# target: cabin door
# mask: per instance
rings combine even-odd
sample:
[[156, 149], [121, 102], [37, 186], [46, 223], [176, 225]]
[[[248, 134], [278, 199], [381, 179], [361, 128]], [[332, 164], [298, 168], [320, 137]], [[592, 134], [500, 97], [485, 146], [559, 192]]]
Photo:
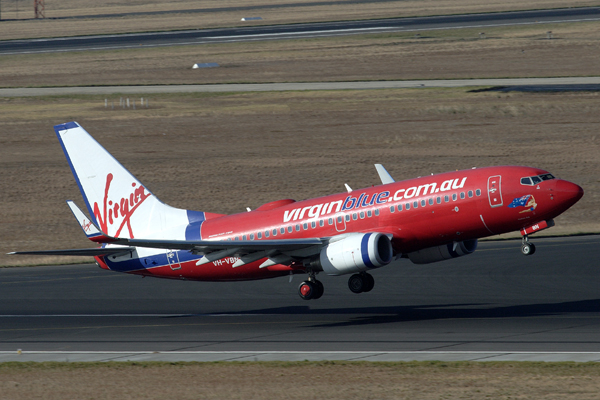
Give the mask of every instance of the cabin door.
[[488, 193], [489, 203], [492, 208], [503, 206], [503, 202], [501, 190], [501, 178], [500, 174], [495, 176], [488, 177], [488, 188], [487, 186]]

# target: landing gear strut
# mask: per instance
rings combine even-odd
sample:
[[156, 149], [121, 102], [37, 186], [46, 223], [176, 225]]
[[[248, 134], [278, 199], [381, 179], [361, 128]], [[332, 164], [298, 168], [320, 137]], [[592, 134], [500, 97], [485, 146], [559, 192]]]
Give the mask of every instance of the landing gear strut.
[[349, 289], [354, 293], [368, 292], [372, 290], [374, 286], [374, 278], [369, 274], [365, 272], [360, 272], [362, 273], [352, 275], [349, 279], [348, 282]]
[[322, 283], [316, 279], [314, 273], [310, 273], [307, 281], [302, 282], [299, 286], [298, 293], [301, 298], [305, 300], [314, 300], [318, 299], [323, 295], [324, 291], [324, 287]]
[[528, 236], [524, 235], [522, 239], [522, 243], [521, 252], [525, 255], [532, 255], [534, 254], [536, 249], [534, 244], [530, 243], [528, 240]]

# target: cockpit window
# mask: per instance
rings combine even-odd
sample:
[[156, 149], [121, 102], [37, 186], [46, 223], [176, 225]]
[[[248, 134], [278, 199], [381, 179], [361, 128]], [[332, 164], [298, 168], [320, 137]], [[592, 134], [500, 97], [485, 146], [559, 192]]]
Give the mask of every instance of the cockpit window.
[[521, 178], [520, 183], [523, 185], [527, 185], [532, 186], [546, 180], [555, 179], [554, 175], [547, 173], [549, 174], [543, 174], [538, 176], [526, 177]]
[[527, 177], [523, 177], [525, 178], [521, 178], [521, 184], [524, 185], [532, 185], [532, 183], [531, 178]]
[[547, 180], [554, 179], [556, 178], [551, 174], [542, 174], [544, 175], [539, 175], [539, 176], [543, 181]]

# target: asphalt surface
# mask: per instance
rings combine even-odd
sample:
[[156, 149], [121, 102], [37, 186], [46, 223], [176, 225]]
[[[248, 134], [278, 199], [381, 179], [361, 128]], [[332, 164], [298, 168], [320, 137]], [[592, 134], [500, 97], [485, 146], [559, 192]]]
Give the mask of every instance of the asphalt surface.
[[375, 360], [545, 360], [600, 361], [600, 236], [580, 236], [567, 238], [532, 239], [538, 248], [535, 255], [527, 257], [519, 253], [520, 241], [482, 242], [474, 255], [428, 265], [414, 265], [407, 261], [373, 271], [376, 283], [373, 292], [356, 295], [347, 290], [347, 277], [319, 276], [325, 286], [325, 295], [316, 301], [302, 301], [297, 294], [299, 275], [289, 284], [288, 278], [234, 283], [208, 283], [144, 278], [102, 270], [92, 265], [0, 269], [0, 361], [57, 360], [297, 360], [312, 359]]
[[49, 38], [29, 40], [18, 40], [0, 41], [0, 54], [21, 54], [118, 49], [182, 45], [290, 39], [338, 36], [342, 35], [389, 32], [417, 32], [443, 29], [478, 28], [527, 24], [558, 23], [600, 20], [600, 7], [574, 8], [497, 13], [405, 18], [281, 25], [165, 32], [143, 33], [116, 35], [87, 36], [64, 38]]
[[600, 77], [564, 77], [562, 78], [518, 78], [484, 79], [428, 80], [388, 81], [334, 82], [276, 83], [252, 84], [226, 84], [126, 86], [68, 87], [34, 88], [10, 88], [0, 89], [0, 97], [54, 96], [77, 95], [143, 94], [178, 93], [220, 92], [297, 91], [310, 90], [360, 90], [413, 88], [454, 87], [477, 87], [486, 86], [491, 88], [482, 90], [500, 90], [507, 91], [514, 87], [534, 91], [567, 91], [596, 90], [600, 85]]

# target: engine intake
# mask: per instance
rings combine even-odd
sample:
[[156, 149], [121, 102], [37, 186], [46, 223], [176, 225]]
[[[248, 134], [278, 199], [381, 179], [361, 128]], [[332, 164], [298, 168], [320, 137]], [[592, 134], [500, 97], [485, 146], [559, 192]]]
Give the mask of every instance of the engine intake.
[[393, 250], [390, 240], [386, 235], [379, 233], [356, 233], [339, 240], [331, 243], [322, 249], [317, 263], [327, 275], [340, 275], [359, 272], [381, 267], [390, 263], [393, 258]]
[[477, 238], [460, 242], [454, 242], [444, 245], [424, 249], [414, 252], [408, 253], [408, 257], [414, 264], [424, 264], [441, 261], [466, 255], [473, 253], [476, 249], [478, 243]]

